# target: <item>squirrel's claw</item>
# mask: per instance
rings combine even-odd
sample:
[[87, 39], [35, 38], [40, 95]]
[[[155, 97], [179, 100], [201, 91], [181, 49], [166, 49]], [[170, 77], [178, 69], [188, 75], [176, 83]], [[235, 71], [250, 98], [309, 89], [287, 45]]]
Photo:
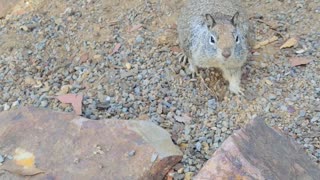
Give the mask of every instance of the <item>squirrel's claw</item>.
[[180, 63], [184, 66], [185, 66], [189, 63], [188, 58], [185, 54], [181, 53], [179, 55], [179, 63]]

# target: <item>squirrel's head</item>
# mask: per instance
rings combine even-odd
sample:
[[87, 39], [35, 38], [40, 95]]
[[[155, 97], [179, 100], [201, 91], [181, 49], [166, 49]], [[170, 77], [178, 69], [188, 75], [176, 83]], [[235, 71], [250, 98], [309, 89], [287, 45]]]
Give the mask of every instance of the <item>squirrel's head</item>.
[[223, 63], [229, 59], [233, 59], [241, 56], [241, 52], [244, 44], [244, 39], [240, 32], [238, 27], [239, 25], [239, 14], [237, 11], [231, 19], [226, 21], [216, 22], [214, 18], [209, 14], [205, 14], [205, 25], [207, 26], [208, 30], [204, 38], [205, 38], [204, 43], [206, 47], [204, 48], [207, 50], [206, 55], [210, 56], [211, 55], [215, 57], [215, 58]]

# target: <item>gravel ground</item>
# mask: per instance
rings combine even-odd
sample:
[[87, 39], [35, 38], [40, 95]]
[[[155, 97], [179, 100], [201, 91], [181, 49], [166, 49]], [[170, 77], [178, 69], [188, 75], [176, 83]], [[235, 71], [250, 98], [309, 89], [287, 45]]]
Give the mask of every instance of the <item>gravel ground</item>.
[[[177, 61], [178, 49], [175, 18], [184, 0], [169, 0], [151, 1], [134, 0], [129, 2], [122, 0], [116, 2], [96, 0], [62, 0], [58, 1], [47, 1], [34, 12], [19, 16], [13, 16], [0, 20], [0, 95], [0, 112], [26, 105], [49, 108], [60, 111], [73, 111], [71, 106], [62, 104], [55, 99], [56, 95], [70, 93], [80, 93], [84, 94], [83, 109], [83, 116], [93, 119], [103, 119], [107, 118], [151, 120], [170, 132], [174, 141], [184, 153], [182, 163], [176, 166], [173, 175], [175, 179], [191, 178], [201, 168], [203, 164], [230, 134], [258, 115], [266, 117], [268, 124], [279, 128], [303, 145], [312, 160], [319, 164], [320, 160], [320, 61], [320, 0], [261, 0], [257, 1], [245, 0], [244, 4], [252, 17], [251, 22], [255, 27], [256, 41], [262, 41], [275, 35], [280, 38], [275, 42], [255, 51], [244, 68], [242, 84], [245, 89], [245, 97], [234, 96], [226, 91], [228, 85], [221, 77], [219, 72], [213, 69], [201, 70], [203, 78], [191, 79], [187, 72]], [[314, 60], [305, 66], [291, 67], [289, 59], [296, 56]], [[278, 49], [288, 37], [297, 37], [300, 43], [291, 49]], [[119, 50], [113, 53], [113, 49], [120, 46]]]

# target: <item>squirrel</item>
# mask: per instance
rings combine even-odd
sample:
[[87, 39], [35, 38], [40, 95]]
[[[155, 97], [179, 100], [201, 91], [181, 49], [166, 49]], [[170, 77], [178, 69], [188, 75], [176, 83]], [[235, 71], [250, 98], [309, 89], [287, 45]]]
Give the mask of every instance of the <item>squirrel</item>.
[[236, 0], [188, 0], [182, 9], [177, 22], [178, 37], [180, 46], [183, 51], [183, 55], [180, 59], [180, 62], [189, 63], [189, 68], [193, 75], [197, 72], [197, 68], [209, 68], [213, 67], [221, 69], [223, 76], [229, 83], [229, 90], [238, 95], [244, 95], [243, 90], [240, 86], [242, 72], [241, 71], [242, 67], [247, 60], [248, 52], [248, 40], [249, 24], [247, 15], [240, 2]]

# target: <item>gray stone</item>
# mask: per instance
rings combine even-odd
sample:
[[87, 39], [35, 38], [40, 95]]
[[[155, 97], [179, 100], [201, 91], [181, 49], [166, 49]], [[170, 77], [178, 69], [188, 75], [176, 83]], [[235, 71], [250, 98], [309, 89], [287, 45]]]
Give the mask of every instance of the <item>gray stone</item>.
[[0, 163], [3, 163], [4, 162], [4, 158], [0, 153]]

